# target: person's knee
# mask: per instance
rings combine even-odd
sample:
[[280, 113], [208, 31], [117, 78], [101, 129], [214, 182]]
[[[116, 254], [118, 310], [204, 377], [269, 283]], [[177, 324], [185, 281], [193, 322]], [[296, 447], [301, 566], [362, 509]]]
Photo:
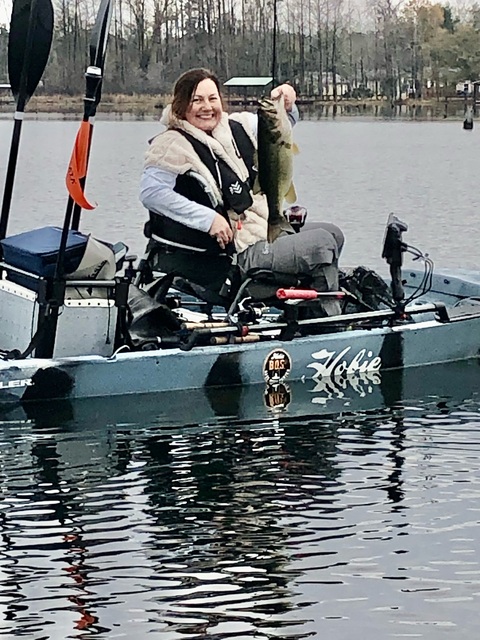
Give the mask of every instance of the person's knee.
[[345, 241], [345, 237], [341, 229], [336, 225], [332, 223], [326, 222], [314, 222], [312, 223], [307, 223], [300, 232], [302, 234], [306, 232], [311, 234], [317, 232], [321, 235], [325, 232], [329, 233], [333, 238], [335, 242], [338, 253], [339, 256], [342, 251]]
[[330, 231], [335, 239], [338, 249], [339, 256], [341, 254], [344, 244], [345, 240], [345, 236], [344, 235], [340, 228], [335, 225], [332, 224], [332, 230]]
[[332, 223], [324, 223], [324, 229], [330, 233], [333, 237], [335, 241], [336, 245], [338, 249], [338, 256], [342, 251], [345, 241], [345, 237], [341, 229], [336, 225]]

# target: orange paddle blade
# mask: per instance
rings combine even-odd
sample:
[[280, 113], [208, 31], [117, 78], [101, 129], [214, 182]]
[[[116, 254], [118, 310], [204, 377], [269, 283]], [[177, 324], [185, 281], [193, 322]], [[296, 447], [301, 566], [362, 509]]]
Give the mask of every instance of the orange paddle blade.
[[67, 189], [74, 202], [79, 205], [82, 209], [92, 210], [96, 206], [89, 203], [85, 197], [81, 180], [86, 177], [87, 170], [88, 150], [92, 125], [87, 121], [82, 121], [81, 125], [77, 134], [66, 176], [66, 183]]

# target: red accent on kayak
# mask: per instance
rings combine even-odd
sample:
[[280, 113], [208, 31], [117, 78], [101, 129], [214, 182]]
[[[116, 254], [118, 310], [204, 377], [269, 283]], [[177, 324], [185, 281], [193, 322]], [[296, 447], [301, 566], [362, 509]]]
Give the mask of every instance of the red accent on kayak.
[[287, 289], [278, 289], [276, 293], [277, 298], [281, 300], [312, 300], [321, 297], [338, 299], [342, 299], [346, 296], [344, 292], [319, 292], [315, 290]]

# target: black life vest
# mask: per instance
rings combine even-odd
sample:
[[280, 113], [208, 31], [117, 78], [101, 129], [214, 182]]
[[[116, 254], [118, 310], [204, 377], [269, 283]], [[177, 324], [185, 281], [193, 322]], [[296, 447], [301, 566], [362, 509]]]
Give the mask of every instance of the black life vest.
[[[229, 221], [227, 211], [231, 209], [238, 213], [242, 213], [252, 205], [252, 198], [250, 192], [256, 177], [254, 145], [241, 124], [235, 121], [229, 121], [230, 128], [239, 154], [245, 162], [249, 175], [248, 182], [243, 182], [224, 161], [214, 156], [208, 147], [189, 134], [181, 130], [176, 130], [188, 139], [201, 161], [209, 170], [222, 193], [224, 205], [217, 207], [217, 211]], [[164, 240], [172, 248], [186, 248], [191, 247], [192, 251], [206, 252], [210, 254], [229, 253], [234, 253], [233, 243], [225, 250], [220, 249], [218, 242], [207, 233], [189, 227], [160, 214], [150, 212], [150, 220], [145, 226], [144, 232], [147, 237], [155, 236]], [[212, 207], [210, 197], [201, 184], [195, 177], [187, 173], [179, 175], [176, 180], [174, 191], [201, 205]]]
[[[229, 121], [230, 127], [239, 156], [245, 161], [249, 174], [248, 181], [243, 182], [224, 160], [216, 156], [207, 145], [201, 142], [189, 133], [179, 129], [176, 130], [189, 141], [202, 162], [208, 169], [222, 194], [224, 214], [230, 209], [237, 213], [241, 214], [251, 206], [253, 202], [250, 191], [254, 183], [256, 172], [254, 168], [254, 157], [255, 151], [254, 146], [241, 124], [235, 121]], [[185, 176], [179, 176], [174, 190], [191, 199], [195, 199], [195, 193], [199, 186], [192, 188], [192, 193], [185, 193]]]

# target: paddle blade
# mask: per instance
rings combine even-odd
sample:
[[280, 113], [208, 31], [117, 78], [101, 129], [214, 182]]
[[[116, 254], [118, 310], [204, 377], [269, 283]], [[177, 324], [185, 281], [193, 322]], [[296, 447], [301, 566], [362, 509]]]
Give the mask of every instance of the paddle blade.
[[96, 19], [95, 24], [92, 30], [90, 41], [90, 65], [98, 67], [103, 70], [105, 59], [109, 28], [111, 19], [113, 4], [112, 0], [102, 0], [100, 6]]
[[83, 209], [92, 210], [96, 206], [89, 203], [84, 194], [84, 184], [87, 172], [88, 156], [92, 125], [87, 121], [82, 121], [80, 128], [77, 134], [72, 154], [66, 176], [66, 184], [68, 192], [75, 203]]
[[13, 0], [8, 47], [8, 73], [12, 91], [17, 102], [17, 106], [21, 111], [33, 94], [45, 69], [51, 46], [53, 31], [53, 11], [51, 0]]

